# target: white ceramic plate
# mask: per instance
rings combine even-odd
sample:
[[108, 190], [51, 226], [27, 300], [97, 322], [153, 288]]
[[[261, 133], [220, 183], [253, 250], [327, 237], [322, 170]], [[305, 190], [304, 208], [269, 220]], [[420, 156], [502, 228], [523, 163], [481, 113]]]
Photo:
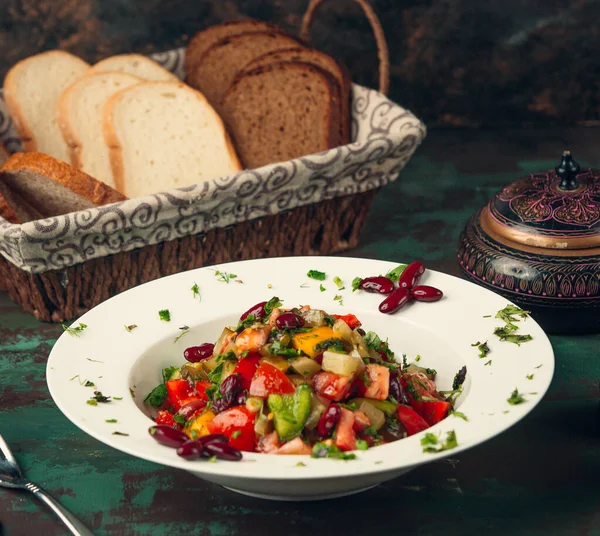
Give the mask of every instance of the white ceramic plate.
[[[492, 330], [503, 323], [493, 316], [508, 304], [504, 298], [475, 285], [441, 273], [427, 271], [420, 282], [440, 288], [446, 295], [437, 303], [412, 303], [391, 316], [378, 313], [381, 295], [350, 291], [353, 277], [384, 274], [396, 264], [362, 259], [325, 257], [293, 257], [240, 262], [181, 273], [142, 285], [103, 302], [78, 320], [88, 326], [77, 338], [64, 332], [51, 351], [47, 367], [47, 380], [51, 395], [59, 408], [74, 424], [98, 440], [134, 456], [192, 472], [202, 478], [241, 492], [271, 499], [304, 500], [328, 498], [357, 492], [398, 476], [415, 467], [478, 445], [510, 427], [528, 414], [541, 399], [550, 384], [554, 368], [553, 350], [543, 330], [530, 317], [521, 323], [520, 333], [532, 334], [533, 340], [520, 346], [498, 340]], [[147, 432], [153, 423], [143, 403], [144, 396], [161, 381], [161, 368], [185, 362], [182, 354], [185, 347], [215, 341], [224, 326], [236, 323], [241, 313], [258, 302], [277, 295], [287, 306], [306, 304], [337, 314], [355, 313], [366, 328], [387, 339], [398, 357], [405, 353], [410, 361], [420, 354], [419, 365], [436, 368], [438, 389], [450, 389], [455, 373], [465, 364], [469, 373], [457, 405], [468, 421], [451, 416], [428, 430], [444, 438], [449, 430], [455, 430], [459, 447], [437, 454], [424, 453], [420, 441], [424, 433], [357, 453], [357, 459], [351, 461], [246, 453], [242, 462], [189, 462], [177, 457], [176, 452], [155, 442]], [[93, 390], [79, 383], [90, 379], [104, 395], [123, 398], [107, 404], [87, 405]], [[325, 291], [320, 291], [320, 283], [305, 276], [310, 268], [326, 272]], [[487, 341], [492, 351], [486, 359], [481, 359], [472, 343]], [[241, 282], [220, 282], [214, 269], [235, 273]], [[509, 405], [507, 400], [516, 387], [527, 401], [518, 405]], [[160, 321], [158, 310], [169, 309], [171, 322]], [[182, 325], [190, 326], [190, 332], [174, 343]], [[339, 275], [346, 287], [339, 291], [332, 279]], [[197, 283], [201, 297], [192, 295], [191, 287]], [[137, 324], [137, 328], [129, 333], [123, 326]], [[114, 435], [114, 431], [130, 434], [126, 436]], [[343, 304], [333, 298], [340, 294]]]

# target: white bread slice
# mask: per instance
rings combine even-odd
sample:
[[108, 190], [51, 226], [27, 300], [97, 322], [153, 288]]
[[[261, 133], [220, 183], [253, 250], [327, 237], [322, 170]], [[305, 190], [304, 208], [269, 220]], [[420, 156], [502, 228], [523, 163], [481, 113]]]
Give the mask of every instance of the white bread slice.
[[180, 82], [179, 78], [164, 68], [154, 61], [142, 55], [136, 54], [123, 54], [109, 57], [95, 64], [91, 67], [90, 74], [93, 73], [111, 71], [127, 73], [149, 81], [167, 81]]
[[57, 108], [61, 132], [70, 149], [71, 164], [78, 169], [114, 188], [115, 184], [110, 164], [108, 148], [104, 142], [102, 126], [104, 105], [110, 97], [119, 91], [144, 81], [140, 78], [129, 74], [117, 72], [97, 72], [85, 76], [77, 81], [64, 91], [59, 100]]
[[61, 135], [56, 114], [56, 104], [63, 90], [85, 74], [90, 66], [78, 57], [63, 51], [55, 50], [33, 56], [19, 62], [9, 70], [4, 81], [4, 96], [9, 114], [12, 118], [23, 145], [25, 151], [35, 151], [47, 154], [66, 162], [70, 162], [69, 151], [66, 143]]
[[222, 121], [203, 95], [181, 82], [146, 82], [122, 90], [109, 99], [104, 108], [104, 137], [110, 151], [110, 159], [117, 190], [131, 198], [196, 184], [215, 178], [226, 176], [241, 170], [241, 165]]

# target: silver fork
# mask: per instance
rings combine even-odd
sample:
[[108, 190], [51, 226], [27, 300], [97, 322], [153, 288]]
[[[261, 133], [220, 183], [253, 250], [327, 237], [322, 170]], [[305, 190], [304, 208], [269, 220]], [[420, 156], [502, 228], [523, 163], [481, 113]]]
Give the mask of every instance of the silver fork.
[[0, 434], [0, 451], [3, 455], [4, 459], [0, 458], [0, 486], [16, 489], [24, 489], [32, 493], [54, 511], [54, 512], [75, 536], [93, 536], [93, 533], [80, 521], [75, 516], [62, 506], [51, 496], [37, 485], [32, 483], [27, 480], [7, 444]]

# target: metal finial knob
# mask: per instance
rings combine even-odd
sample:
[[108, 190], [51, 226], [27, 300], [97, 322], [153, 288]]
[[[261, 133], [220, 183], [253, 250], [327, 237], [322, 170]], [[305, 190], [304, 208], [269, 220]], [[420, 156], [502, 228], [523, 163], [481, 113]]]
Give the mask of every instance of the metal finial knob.
[[578, 185], [577, 176], [580, 171], [580, 167], [578, 163], [574, 161], [570, 152], [571, 151], [564, 151], [562, 156], [561, 163], [555, 169], [557, 176], [560, 177], [561, 181], [559, 185], [559, 189], [568, 191], [577, 189]]

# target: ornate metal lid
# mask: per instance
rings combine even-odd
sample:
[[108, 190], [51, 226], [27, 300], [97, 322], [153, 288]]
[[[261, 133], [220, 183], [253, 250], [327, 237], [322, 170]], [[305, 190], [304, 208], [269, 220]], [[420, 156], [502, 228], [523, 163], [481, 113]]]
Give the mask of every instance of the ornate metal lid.
[[531, 174], [515, 181], [496, 194], [481, 214], [482, 224], [501, 236], [515, 242], [530, 246], [557, 249], [583, 249], [600, 247], [600, 170], [583, 169], [573, 160], [570, 152], [565, 150], [559, 165], [555, 169]]

